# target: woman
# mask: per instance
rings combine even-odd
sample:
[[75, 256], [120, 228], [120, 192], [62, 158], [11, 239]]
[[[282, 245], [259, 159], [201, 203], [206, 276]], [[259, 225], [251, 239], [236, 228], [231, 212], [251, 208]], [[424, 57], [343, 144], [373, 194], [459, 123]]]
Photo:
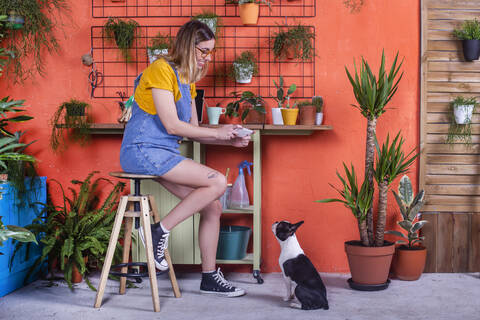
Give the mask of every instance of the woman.
[[159, 59], [149, 66], [135, 81], [135, 101], [132, 112], [132, 116], [125, 128], [120, 155], [120, 163], [125, 172], [160, 176], [157, 181], [182, 201], [158, 223], [151, 226], [156, 267], [161, 270], [169, 269], [164, 257], [164, 251], [167, 247], [169, 233], [172, 228], [195, 213], [200, 211], [199, 240], [202, 264], [202, 279], [200, 289], [202, 293], [212, 293], [229, 297], [242, 296], [246, 291], [235, 287], [225, 280], [220, 270], [215, 270], [215, 263], [222, 207], [217, 199], [226, 191], [226, 178], [221, 173], [204, 165], [195, 162], [180, 155], [178, 148], [183, 136], [202, 143], [232, 145], [236, 147], [244, 147], [248, 145], [251, 136], [240, 138], [235, 133], [239, 126], [227, 125], [216, 128], [199, 128], [195, 102], [195, 82], [201, 79], [206, 73], [214, 52], [215, 36], [208, 26], [198, 21], [190, 21], [181, 27], [177, 35], [174, 48], [168, 57]]

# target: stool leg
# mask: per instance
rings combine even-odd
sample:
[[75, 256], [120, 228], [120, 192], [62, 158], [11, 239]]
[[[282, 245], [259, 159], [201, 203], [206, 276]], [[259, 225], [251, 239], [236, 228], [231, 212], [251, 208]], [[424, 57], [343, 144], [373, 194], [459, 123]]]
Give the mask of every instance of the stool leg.
[[[177, 299], [181, 297], [181, 295], [176, 277], [171, 259], [168, 249], [165, 252], [165, 258], [169, 267], [169, 276], [173, 291], [174, 291], [174, 295]], [[159, 215], [156, 203], [154, 196], [150, 195], [149, 194], [148, 198], [150, 202], [151, 209], [153, 213], [154, 217], [154, 222], [156, 223], [160, 221], [160, 215]]]
[[160, 312], [160, 305], [159, 301], [157, 281], [156, 274], [156, 269], [154, 261], [152, 240], [150, 224], [149, 202], [147, 197], [143, 196], [140, 203], [141, 207], [141, 211], [142, 227], [144, 232], [145, 238], [145, 246], [149, 276], [154, 310], [156, 312]]
[[[126, 220], [124, 230], [124, 236], [123, 257], [122, 262], [124, 263], [128, 263], [129, 261], [130, 251], [132, 236], [132, 231], [133, 217], [127, 217], [125, 218]], [[119, 293], [121, 294], [125, 294], [126, 286], [126, 277], [120, 277], [120, 286]], [[128, 271], [128, 267], [125, 267], [121, 268], [121, 273], [127, 273]]]
[[124, 215], [128, 200], [128, 196], [122, 196], [120, 199], [119, 204], [114, 223], [107, 251], [106, 256], [102, 270], [101, 275], [94, 306], [96, 308], [100, 308], [101, 305], [106, 284], [113, 258]]

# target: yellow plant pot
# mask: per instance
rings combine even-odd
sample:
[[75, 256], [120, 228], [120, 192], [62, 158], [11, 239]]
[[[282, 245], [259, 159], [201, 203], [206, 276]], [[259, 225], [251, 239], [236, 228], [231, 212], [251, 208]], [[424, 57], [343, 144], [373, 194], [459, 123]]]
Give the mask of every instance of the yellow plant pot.
[[239, 11], [241, 20], [244, 25], [256, 25], [258, 21], [259, 11], [259, 5], [255, 3], [245, 3], [239, 5]]
[[298, 108], [293, 108], [285, 109], [287, 108], [282, 108], [281, 111], [284, 124], [285, 125], [296, 125], [297, 118], [299, 110]]

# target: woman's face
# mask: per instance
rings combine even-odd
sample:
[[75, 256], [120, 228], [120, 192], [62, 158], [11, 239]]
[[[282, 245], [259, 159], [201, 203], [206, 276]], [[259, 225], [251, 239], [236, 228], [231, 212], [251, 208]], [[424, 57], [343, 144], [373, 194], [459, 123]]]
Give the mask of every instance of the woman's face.
[[212, 57], [214, 53], [215, 39], [210, 39], [212, 40], [203, 41], [197, 44], [195, 49], [197, 65], [198, 68], [203, 68], [204, 66], [207, 62], [212, 60]]

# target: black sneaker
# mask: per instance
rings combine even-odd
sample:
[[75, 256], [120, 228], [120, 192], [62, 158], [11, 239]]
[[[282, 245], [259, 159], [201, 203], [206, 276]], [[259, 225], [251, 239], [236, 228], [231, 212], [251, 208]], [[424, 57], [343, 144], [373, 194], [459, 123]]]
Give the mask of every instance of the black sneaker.
[[236, 297], [241, 296], [245, 294], [245, 290], [233, 286], [224, 278], [223, 274], [218, 267], [218, 270], [210, 273], [202, 273], [202, 279], [200, 289], [201, 294], [213, 294], [221, 296], [232, 297]]
[[[168, 270], [168, 264], [165, 258], [164, 252], [167, 247], [168, 249], [168, 242], [169, 232], [164, 232], [159, 222], [154, 224], [151, 224], [151, 230], [154, 256], [156, 268], [162, 271]], [[145, 241], [144, 237], [143, 228], [139, 228], [139, 232], [141, 240], [145, 248]]]

